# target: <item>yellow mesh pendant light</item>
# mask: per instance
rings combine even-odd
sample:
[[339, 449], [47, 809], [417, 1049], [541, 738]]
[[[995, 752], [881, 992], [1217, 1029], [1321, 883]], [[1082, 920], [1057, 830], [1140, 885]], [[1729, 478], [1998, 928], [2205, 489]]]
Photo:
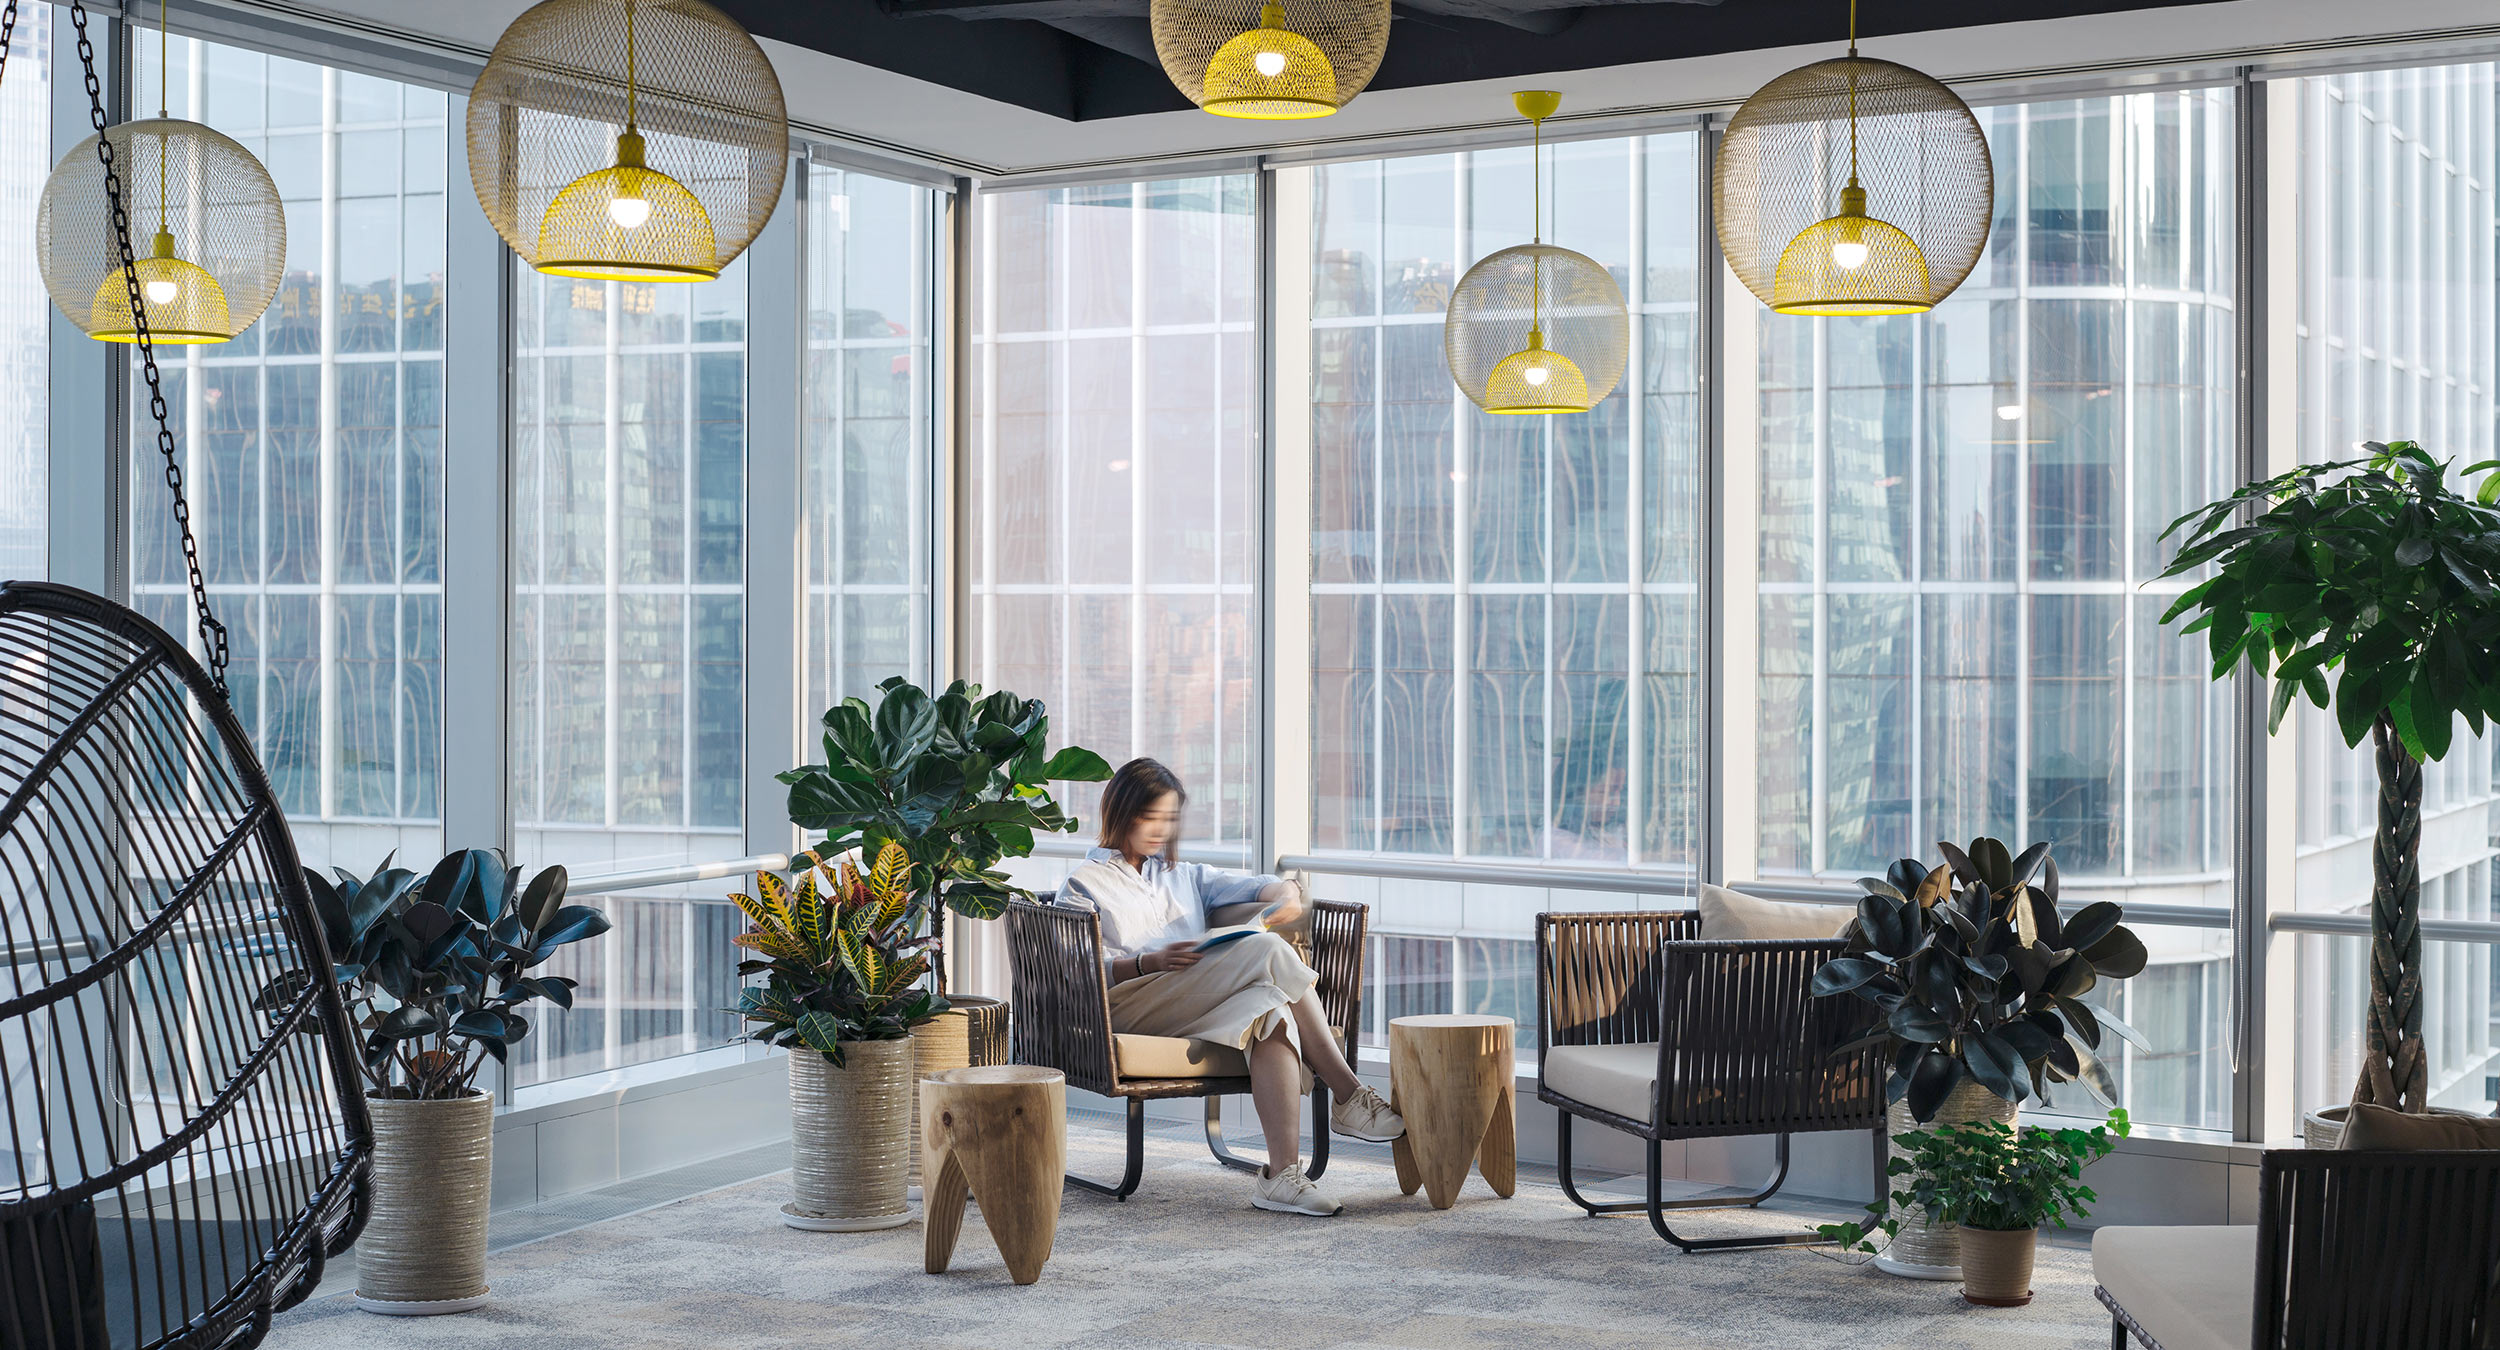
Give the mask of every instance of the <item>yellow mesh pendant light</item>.
[[1713, 168], [1713, 206], [1722, 253], [1747, 288], [1778, 313], [1839, 316], [1922, 312], [1941, 302], [1969, 275], [1986, 244], [1993, 213], [1993, 168], [1985, 138], [1969, 107], [1944, 85], [1909, 67], [1857, 55], [1855, 2], [1851, 1], [1849, 54], [1789, 71], [1758, 90], [1731, 119]]
[[743, 28], [704, 0], [543, 0], [516, 19], [500, 39], [471, 93], [467, 124], [472, 183], [485, 213], [515, 252], [542, 273], [597, 279], [694, 282], [713, 278], [753, 241], [777, 204], [788, 159], [788, 130], [781, 86], [766, 56]]
[[1179, 90], [1209, 113], [1238, 118], [1278, 120], [1327, 116], [1345, 105], [1370, 82], [1385, 52], [1390, 19], [1389, 0], [1150, 0], [1150, 25], [1158, 57]]
[[[124, 192], [144, 310], [151, 338], [160, 345], [226, 342], [254, 322], [268, 307], [282, 278], [286, 249], [285, 216], [277, 190], [265, 167], [243, 146], [201, 123], [167, 116], [162, 85], [167, 43], [160, 4], [160, 110], [157, 117], [118, 124], [99, 134], [110, 143]], [[45, 184], [37, 206], [37, 263], [53, 302], [90, 337], [107, 342], [135, 343], [137, 331], [98, 154], [98, 136], [88, 136], [60, 161]]]
[[1559, 106], [1559, 93], [1533, 90], [1513, 95], [1517, 107], [1536, 126], [1531, 161], [1534, 242], [1497, 251], [1471, 266], [1451, 294], [1444, 327], [1445, 356], [1453, 378], [1474, 403], [1488, 413], [1512, 415], [1586, 412], [1607, 397], [1621, 380], [1628, 356], [1629, 313], [1614, 275], [1585, 255], [1541, 242], [1541, 122]]

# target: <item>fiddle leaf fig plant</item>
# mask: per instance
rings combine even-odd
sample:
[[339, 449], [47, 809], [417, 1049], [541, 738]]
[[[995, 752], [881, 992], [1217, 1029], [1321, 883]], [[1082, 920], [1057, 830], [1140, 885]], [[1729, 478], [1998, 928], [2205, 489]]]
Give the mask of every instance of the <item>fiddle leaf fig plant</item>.
[[795, 825], [826, 834], [815, 855], [826, 859], [855, 848], [867, 858], [881, 858], [887, 844], [901, 844], [910, 862], [909, 890], [970, 918], [995, 918], [1018, 891], [996, 864], [1031, 853], [1035, 833], [1068, 831], [1076, 823], [1051, 796], [1048, 785], [1055, 781], [1103, 781], [1112, 769], [1098, 754], [1073, 746], [1046, 753], [1048, 719], [1044, 703], [958, 681], [935, 697], [899, 676], [880, 684], [881, 699], [873, 711], [864, 700], [848, 698], [823, 714], [825, 761], [788, 770], [777, 779], [789, 787], [788, 812]]
[[[423, 879], [386, 859], [368, 878], [337, 868], [334, 881], [306, 868], [306, 881], [351, 1021], [364, 1034], [359, 1060], [375, 1096], [438, 1100], [466, 1097], [487, 1057], [502, 1063], [531, 1026], [518, 1009], [539, 999], [569, 1009], [576, 980], [534, 973], [559, 947], [606, 933], [611, 920], [597, 907], [564, 904], [569, 876], [561, 865], [542, 869], [526, 883], [496, 849], [470, 849], [444, 857]], [[293, 1004], [315, 976], [295, 968], [279, 974], [256, 995], [253, 1007], [272, 1014]]]
[[[2306, 466], [2254, 483], [2172, 522], [2162, 537], [2185, 536], [2165, 578], [2212, 570], [2172, 603], [2163, 619], [2206, 634], [2216, 681], [2241, 670], [2274, 681], [2269, 726], [2278, 729], [2295, 696], [2330, 712], [2348, 746], [2372, 738], [2381, 785], [2372, 902], [2371, 998], [2363, 1067], [2353, 1100], [2417, 1113], [2428, 1108], [2428, 1067], [2424, 1046], [2418, 862], [2423, 763], [2442, 759], [2453, 747], [2458, 719], [2479, 736], [2500, 710], [2500, 472], [2500, 459], [2457, 470], [2413, 442], [2372, 443], [2366, 458]], [[2463, 480], [2485, 474], [2468, 492]]]
[[1933, 868], [1914, 858], [1897, 861], [1882, 878], [1862, 878], [1859, 914], [1847, 932], [1844, 951], [1817, 970], [1812, 987], [1816, 996], [1853, 996], [1874, 1003], [1885, 1015], [1873, 1031], [1839, 1050], [1841, 1055], [1880, 1045], [1890, 1057], [1887, 1105], [1906, 1101], [1915, 1120], [1931, 1120], [1954, 1087], [1971, 1080], [2008, 1103], [2047, 1095], [2050, 1083], [2079, 1082], [2106, 1105], [2114, 1104], [2117, 1085], [2099, 1056], [2109, 1035], [2143, 1047], [2141, 1035], [2112, 1014], [2083, 1000], [2103, 982], [2140, 974], [2149, 957], [2142, 941], [2122, 924], [2122, 907], [2103, 900], [2062, 916], [2057, 869], [2045, 841], [2013, 856], [2001, 841], [1981, 837], [1966, 849], [1939, 843], [1947, 863]]

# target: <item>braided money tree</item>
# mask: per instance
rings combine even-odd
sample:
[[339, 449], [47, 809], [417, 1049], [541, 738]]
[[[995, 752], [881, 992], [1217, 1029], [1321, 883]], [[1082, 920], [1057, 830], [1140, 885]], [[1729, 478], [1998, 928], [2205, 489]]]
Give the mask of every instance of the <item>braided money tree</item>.
[[2500, 467], [2496, 459], [2456, 472], [2413, 442], [2368, 443], [2368, 458], [2302, 467], [2250, 485], [2171, 524], [2162, 537], [2185, 531], [2185, 545], [2163, 576], [2213, 570], [2169, 607], [2164, 622], [2193, 615], [2182, 631], [2207, 633], [2217, 681], [2241, 667], [2274, 680], [2268, 729], [2278, 728], [2295, 695], [2331, 711], [2348, 746], [2372, 738], [2381, 787], [2374, 850], [2370, 1003], [2363, 1071], [2352, 1100], [2413, 1112], [2427, 1109], [2428, 1074], [2422, 1038], [2422, 942], [2418, 919], [2422, 765], [2449, 753], [2460, 716], [2477, 736], [2500, 711], [2500, 608], [2493, 595], [2500, 573], [2500, 475], [2486, 476], [2469, 496], [2451, 481]]

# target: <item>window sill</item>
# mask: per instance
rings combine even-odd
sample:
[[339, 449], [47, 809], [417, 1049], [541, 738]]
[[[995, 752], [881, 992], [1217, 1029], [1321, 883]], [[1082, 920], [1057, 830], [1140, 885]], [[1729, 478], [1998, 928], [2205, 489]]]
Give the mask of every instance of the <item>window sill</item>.
[[760, 1074], [782, 1072], [782, 1053], [745, 1042], [620, 1068], [515, 1089], [510, 1103], [497, 1114], [497, 1129], [525, 1125], [611, 1107], [620, 1102], [646, 1099], [699, 1089]]

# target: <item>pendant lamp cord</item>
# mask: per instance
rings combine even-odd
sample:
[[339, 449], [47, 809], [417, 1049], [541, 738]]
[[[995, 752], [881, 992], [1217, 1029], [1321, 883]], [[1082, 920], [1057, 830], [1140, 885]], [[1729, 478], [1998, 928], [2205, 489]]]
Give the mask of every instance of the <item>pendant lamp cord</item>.
[[[1541, 245], [1541, 136], [1542, 118], [1532, 119], [1532, 244]], [[1542, 255], [1540, 251], [1532, 255], [1532, 330], [1541, 333], [1541, 273]]]
[[[169, 120], [169, 82], [170, 78], [168, 0], [160, 0], [160, 96], [159, 121]], [[160, 135], [159, 234], [167, 233], [168, 161], [170, 154], [170, 135]]]
[[637, 131], [637, 86], [638, 78], [635, 33], [635, 0], [624, 0], [626, 27], [627, 88], [626, 129], [629, 133]]
[[[131, 239], [129, 213], [112, 140], [106, 134], [108, 119], [83, 0], [70, 0], [70, 11], [97, 138], [97, 154], [104, 173], [105, 190], [132, 317], [134, 343], [139, 349], [167, 485], [210, 679], [220, 698], [227, 697], [228, 632], [211, 607], [194, 537], [182, 470], [153, 343]], [[16, 0], [8, 0], [13, 16]]]
[[1850, 128], [1850, 184], [1855, 187], [1859, 182], [1857, 89], [1858, 85], [1857, 0], [1849, 0], [1849, 40], [1848, 55], [1851, 61], [1849, 77], [1848, 101]]

